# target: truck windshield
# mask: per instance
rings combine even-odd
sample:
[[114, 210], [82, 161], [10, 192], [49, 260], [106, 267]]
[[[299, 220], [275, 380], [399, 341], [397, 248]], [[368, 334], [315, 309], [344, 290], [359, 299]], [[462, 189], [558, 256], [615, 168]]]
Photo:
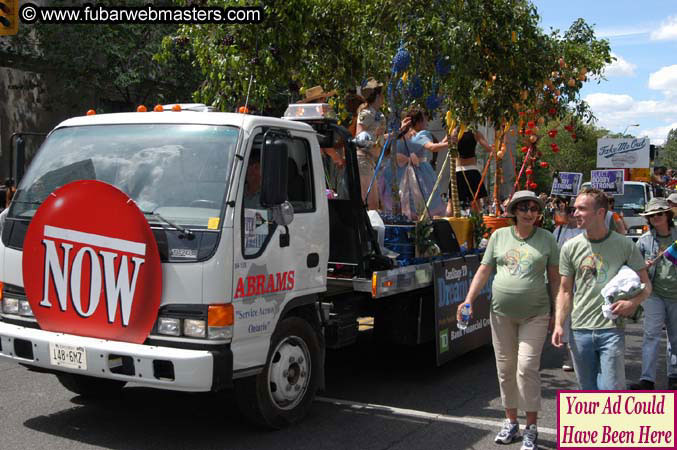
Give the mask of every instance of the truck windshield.
[[615, 196], [615, 209], [621, 209], [643, 210], [646, 204], [645, 198], [644, 187], [643, 185], [629, 184], [624, 184], [624, 194], [621, 196]]
[[[50, 193], [68, 183], [80, 180], [99, 180], [117, 187], [134, 200], [142, 211], [161, 215], [180, 225], [206, 228], [210, 218], [219, 217], [223, 203], [238, 135], [238, 128], [225, 126], [184, 124], [126, 124], [118, 125], [79, 126], [58, 129], [51, 134], [33, 160], [15, 195], [8, 218], [31, 218], [39, 206]], [[149, 213], [147, 220], [156, 221]]]

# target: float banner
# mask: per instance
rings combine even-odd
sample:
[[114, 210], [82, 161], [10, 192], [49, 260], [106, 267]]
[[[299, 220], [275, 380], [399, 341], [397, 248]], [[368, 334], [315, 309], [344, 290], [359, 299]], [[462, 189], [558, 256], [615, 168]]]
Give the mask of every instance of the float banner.
[[478, 255], [466, 255], [468, 256], [433, 262], [434, 274], [436, 347], [437, 365], [442, 365], [458, 356], [487, 344], [491, 342], [491, 332], [489, 324], [489, 315], [493, 274], [484, 288], [473, 303], [473, 316], [465, 330], [458, 330], [457, 325], [456, 312], [459, 304], [464, 301], [470, 286], [473, 277], [479, 267], [480, 260]]
[[611, 170], [595, 170], [591, 171], [591, 187], [601, 190], [607, 194], [612, 195], [624, 195], [624, 169], [613, 169]]
[[557, 395], [557, 449], [620, 448], [647, 449], [675, 448], [675, 395], [676, 391], [570, 391], [558, 390]]
[[648, 137], [645, 138], [600, 138], [597, 142], [597, 168], [645, 168], [650, 167], [650, 141]]
[[551, 195], [562, 196], [570, 196], [572, 197], [577, 196], [582, 180], [582, 173], [564, 172], [559, 172], [559, 176], [554, 178], [552, 184]]

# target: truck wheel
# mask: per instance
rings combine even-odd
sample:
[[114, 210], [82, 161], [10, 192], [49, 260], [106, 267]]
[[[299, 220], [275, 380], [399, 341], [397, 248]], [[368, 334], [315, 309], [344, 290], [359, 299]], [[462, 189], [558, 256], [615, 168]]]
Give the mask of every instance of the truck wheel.
[[72, 392], [80, 395], [84, 397], [95, 398], [102, 398], [114, 396], [125, 386], [126, 382], [68, 373], [56, 373], [57, 378], [64, 388]]
[[318, 375], [321, 371], [321, 353], [319, 341], [315, 331], [307, 321], [297, 317], [290, 317], [280, 322], [272, 338], [267, 363], [260, 374], [235, 381], [235, 395], [241, 411], [247, 418], [255, 423], [269, 428], [278, 429], [288, 426], [302, 419], [307, 413], [313, 401], [318, 385]]

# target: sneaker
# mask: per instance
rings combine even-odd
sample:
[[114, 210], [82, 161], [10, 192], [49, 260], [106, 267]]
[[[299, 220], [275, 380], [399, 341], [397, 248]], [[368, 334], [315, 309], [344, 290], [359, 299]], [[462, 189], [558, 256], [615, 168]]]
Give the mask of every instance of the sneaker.
[[640, 379], [641, 380], [637, 383], [632, 383], [629, 385], [629, 389], [634, 390], [654, 390], [655, 388], [654, 382], [648, 381], [650, 380]]
[[537, 450], [538, 448], [537, 444], [538, 436], [537, 427], [535, 423], [526, 427], [523, 434], [523, 438], [521, 448], [521, 450]]
[[494, 441], [499, 444], [509, 444], [513, 442], [519, 438], [519, 425], [517, 422], [513, 423], [508, 419], [505, 419], [502, 428], [496, 436]]

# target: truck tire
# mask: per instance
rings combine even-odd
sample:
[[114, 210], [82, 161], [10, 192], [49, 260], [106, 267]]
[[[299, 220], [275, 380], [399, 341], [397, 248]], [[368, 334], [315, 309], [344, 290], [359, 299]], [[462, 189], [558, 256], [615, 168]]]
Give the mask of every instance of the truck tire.
[[122, 388], [126, 385], [126, 382], [68, 373], [57, 373], [56, 375], [59, 382], [68, 390], [76, 394], [89, 398], [102, 398], [111, 397], [117, 395]]
[[299, 421], [304, 418], [312, 404], [318, 387], [321, 359], [320, 343], [316, 332], [308, 322], [298, 317], [288, 317], [279, 323], [271, 339], [271, 344], [266, 364], [260, 374], [235, 381], [235, 396], [239, 407], [244, 416], [251, 421], [267, 428], [278, 429], [286, 427]]

